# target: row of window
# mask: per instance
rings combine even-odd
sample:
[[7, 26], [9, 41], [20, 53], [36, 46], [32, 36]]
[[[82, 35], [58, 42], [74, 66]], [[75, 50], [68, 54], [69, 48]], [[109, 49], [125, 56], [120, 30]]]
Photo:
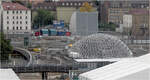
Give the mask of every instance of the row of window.
[[[16, 19], [19, 19], [18, 15], [17, 17], [16, 15]], [[13, 16], [12, 19], [15, 19], [15, 16]], [[28, 19], [27, 15], [25, 18], [26, 19]], [[7, 19], [9, 19], [9, 16], [7, 16]], [[22, 19], [22, 16], [20, 16], [20, 19]]]
[[[76, 6], [80, 6], [84, 4], [82, 3], [63, 3], [60, 5], [65, 6], [74, 6], [72, 5]], [[93, 5], [93, 3], [90, 3], [90, 5]]]
[[[19, 21], [16, 21], [16, 24], [19, 24]], [[28, 24], [28, 21], [25, 21], [26, 24]], [[15, 21], [11, 22], [14, 24], [15, 24]], [[9, 24], [9, 21], [7, 21], [7, 24]], [[20, 21], [20, 24], [22, 24], [22, 21]]]
[[[18, 14], [22, 14], [22, 11], [12, 11], [12, 14], [16, 14], [14, 13]], [[11, 13], [9, 12], [11, 11], [7, 11], [7, 14]], [[25, 11], [26, 15], [28, 12], [29, 11]]]
[[[16, 30], [22, 30], [22, 27], [16, 27]], [[27, 30], [28, 28], [26, 25], [25, 29]], [[7, 30], [9, 30], [9, 27], [7, 27]], [[15, 27], [13, 27], [13, 30], [15, 30]]]
[[31, 8], [33, 9], [54, 9], [56, 7], [46, 6], [40, 6], [36, 7]]

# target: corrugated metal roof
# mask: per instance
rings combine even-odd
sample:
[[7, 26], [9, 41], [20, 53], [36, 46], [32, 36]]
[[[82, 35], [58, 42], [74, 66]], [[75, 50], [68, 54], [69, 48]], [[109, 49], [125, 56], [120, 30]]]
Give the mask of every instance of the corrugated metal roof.
[[12, 69], [0, 69], [0, 80], [21, 80], [19, 78]]
[[[146, 55], [145, 55], [136, 59], [124, 60], [108, 65], [94, 70], [87, 72], [86, 72], [82, 74], [80, 74], [80, 78], [84, 78], [84, 80], [116, 80], [125, 76], [131, 75], [131, 74], [142, 71], [148, 69], [150, 69], [150, 60], [149, 57], [150, 59], [150, 54]], [[148, 62], [149, 64], [147, 64]]]

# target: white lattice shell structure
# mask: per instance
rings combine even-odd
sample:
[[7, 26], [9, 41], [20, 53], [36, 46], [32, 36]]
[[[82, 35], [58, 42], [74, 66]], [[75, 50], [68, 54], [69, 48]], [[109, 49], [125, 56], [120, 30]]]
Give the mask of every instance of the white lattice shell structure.
[[102, 59], [117, 58], [125, 58], [130, 57], [132, 56], [132, 52], [131, 51], [121, 40], [116, 37], [110, 35], [104, 34], [95, 34], [88, 36], [78, 41], [74, 44], [70, 50], [70, 54], [69, 55], [74, 58], [89, 59]]

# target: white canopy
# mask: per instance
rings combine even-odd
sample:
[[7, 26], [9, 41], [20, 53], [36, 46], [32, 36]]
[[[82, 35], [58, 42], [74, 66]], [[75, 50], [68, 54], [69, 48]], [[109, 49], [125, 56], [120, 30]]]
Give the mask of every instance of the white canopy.
[[0, 69], [0, 80], [21, 80], [19, 78], [12, 69]]
[[122, 60], [112, 64], [99, 68], [96, 69], [91, 71], [87, 72], [84, 73], [79, 75], [79, 79], [82, 80], [150, 80], [150, 54], [148, 54], [143, 56], [142, 56], [135, 59]]

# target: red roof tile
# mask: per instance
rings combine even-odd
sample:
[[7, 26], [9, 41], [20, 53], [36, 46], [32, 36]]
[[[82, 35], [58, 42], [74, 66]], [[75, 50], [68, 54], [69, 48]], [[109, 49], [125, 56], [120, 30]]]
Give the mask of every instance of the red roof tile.
[[4, 10], [30, 10], [28, 8], [18, 3], [7, 2], [3, 2], [2, 5]]

